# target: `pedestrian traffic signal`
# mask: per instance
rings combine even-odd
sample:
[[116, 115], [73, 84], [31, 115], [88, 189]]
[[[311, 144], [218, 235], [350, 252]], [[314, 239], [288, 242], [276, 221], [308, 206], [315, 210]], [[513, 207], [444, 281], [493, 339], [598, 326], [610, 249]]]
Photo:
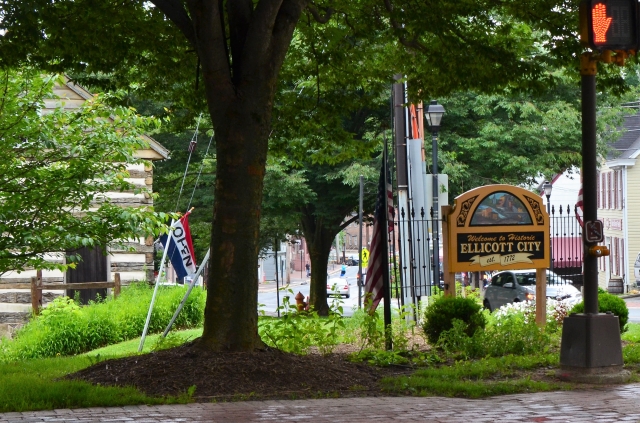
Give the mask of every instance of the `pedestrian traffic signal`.
[[638, 0], [589, 0], [582, 3], [580, 12], [581, 38], [582, 43], [599, 50], [621, 50], [626, 51], [638, 49]]

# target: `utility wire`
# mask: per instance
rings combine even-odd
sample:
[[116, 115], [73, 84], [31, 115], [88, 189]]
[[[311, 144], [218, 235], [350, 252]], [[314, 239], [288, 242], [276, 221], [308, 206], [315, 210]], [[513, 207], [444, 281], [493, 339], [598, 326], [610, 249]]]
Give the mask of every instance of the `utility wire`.
[[[174, 207], [174, 212], [178, 212], [179, 203], [183, 190], [185, 181], [189, 166], [192, 155], [195, 148], [189, 148], [189, 154], [182, 181], [178, 197], [175, 208]], [[197, 145], [197, 139], [199, 127], [200, 122], [202, 114], [200, 114], [197, 123], [195, 131], [190, 143], [190, 147], [194, 141]], [[189, 208], [187, 206], [187, 211]]]

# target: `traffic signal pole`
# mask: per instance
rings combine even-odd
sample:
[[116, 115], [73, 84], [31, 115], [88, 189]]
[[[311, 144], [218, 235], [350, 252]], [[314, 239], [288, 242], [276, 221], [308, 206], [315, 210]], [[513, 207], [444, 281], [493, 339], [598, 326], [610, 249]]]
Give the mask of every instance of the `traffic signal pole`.
[[583, 279], [584, 313], [572, 314], [563, 320], [559, 377], [576, 382], [599, 383], [618, 383], [626, 381], [630, 378], [629, 372], [624, 370], [618, 317], [610, 313], [599, 313], [598, 294], [598, 258], [609, 255], [608, 248], [597, 244], [604, 240], [603, 226], [597, 215], [597, 162], [596, 139], [596, 85], [597, 63], [614, 63], [622, 67], [629, 54], [634, 54], [640, 47], [638, 0], [585, 0], [580, 5], [580, 43], [592, 50], [581, 55], [582, 119], [582, 169], [583, 191]]
[[[582, 169], [581, 174], [583, 182], [583, 222], [597, 221], [597, 163], [596, 140], [596, 84], [597, 62], [589, 52], [581, 55], [581, 94], [582, 104], [581, 108], [582, 118]], [[583, 254], [583, 278], [584, 314], [598, 314], [598, 300], [597, 296], [598, 280], [598, 258], [587, 254]], [[587, 253], [590, 247], [596, 244], [584, 241], [584, 249]]]
[[[618, 383], [626, 381], [630, 378], [629, 372], [623, 369], [622, 349], [618, 317], [610, 313], [599, 314], [598, 301], [598, 258], [609, 253], [607, 249], [597, 245], [599, 239], [593, 237], [598, 231], [589, 229], [598, 228], [597, 211], [597, 163], [596, 140], [596, 77], [598, 61], [611, 62], [610, 51], [602, 54], [584, 53], [581, 58], [582, 116], [582, 163], [584, 228], [583, 233], [583, 280], [584, 312], [568, 316], [564, 319], [561, 344], [559, 377], [565, 380], [588, 383]], [[624, 54], [619, 59], [624, 60]]]

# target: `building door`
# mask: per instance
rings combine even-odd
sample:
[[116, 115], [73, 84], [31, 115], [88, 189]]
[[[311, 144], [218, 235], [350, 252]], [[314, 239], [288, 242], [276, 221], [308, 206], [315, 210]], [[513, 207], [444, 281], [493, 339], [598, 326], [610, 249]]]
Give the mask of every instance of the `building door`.
[[[108, 269], [107, 256], [103, 254], [101, 246], [92, 248], [84, 247], [80, 249], [69, 253], [82, 256], [82, 262], [78, 263], [75, 269], [67, 269], [66, 278], [67, 283], [96, 282], [104, 282], [108, 281]], [[95, 301], [99, 295], [103, 300], [107, 295], [107, 288], [99, 289], [67, 290], [67, 295], [72, 298], [78, 295], [82, 304], [87, 304], [90, 300]]]

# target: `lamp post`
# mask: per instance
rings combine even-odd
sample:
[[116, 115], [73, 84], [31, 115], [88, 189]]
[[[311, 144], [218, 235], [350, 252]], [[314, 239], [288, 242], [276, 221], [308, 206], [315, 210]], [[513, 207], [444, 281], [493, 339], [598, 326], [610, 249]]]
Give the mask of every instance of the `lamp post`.
[[[549, 181], [545, 181], [543, 185], [544, 194], [545, 194], [547, 200], [547, 204], [546, 204], [549, 217], [550, 227], [551, 227], [550, 204], [550, 197], [552, 192], [553, 186]], [[553, 255], [552, 242], [551, 243], [550, 241], [550, 270], [553, 271]], [[554, 237], [551, 237], [551, 240], [552, 241]], [[550, 236], [551, 236], [551, 232], [550, 231]]]
[[439, 221], [438, 198], [439, 191], [438, 176], [437, 151], [437, 137], [442, 117], [446, 110], [433, 99], [427, 109], [426, 114], [427, 120], [432, 133], [432, 164], [433, 184], [432, 195], [433, 199], [432, 205], [433, 213], [432, 217], [433, 221], [433, 240], [434, 284], [439, 285], [440, 264], [439, 261]]
[[547, 200], [547, 211], [549, 215], [550, 213], [550, 198], [552, 191], [553, 187], [551, 183], [549, 181], [545, 181], [543, 185], [544, 192]]

